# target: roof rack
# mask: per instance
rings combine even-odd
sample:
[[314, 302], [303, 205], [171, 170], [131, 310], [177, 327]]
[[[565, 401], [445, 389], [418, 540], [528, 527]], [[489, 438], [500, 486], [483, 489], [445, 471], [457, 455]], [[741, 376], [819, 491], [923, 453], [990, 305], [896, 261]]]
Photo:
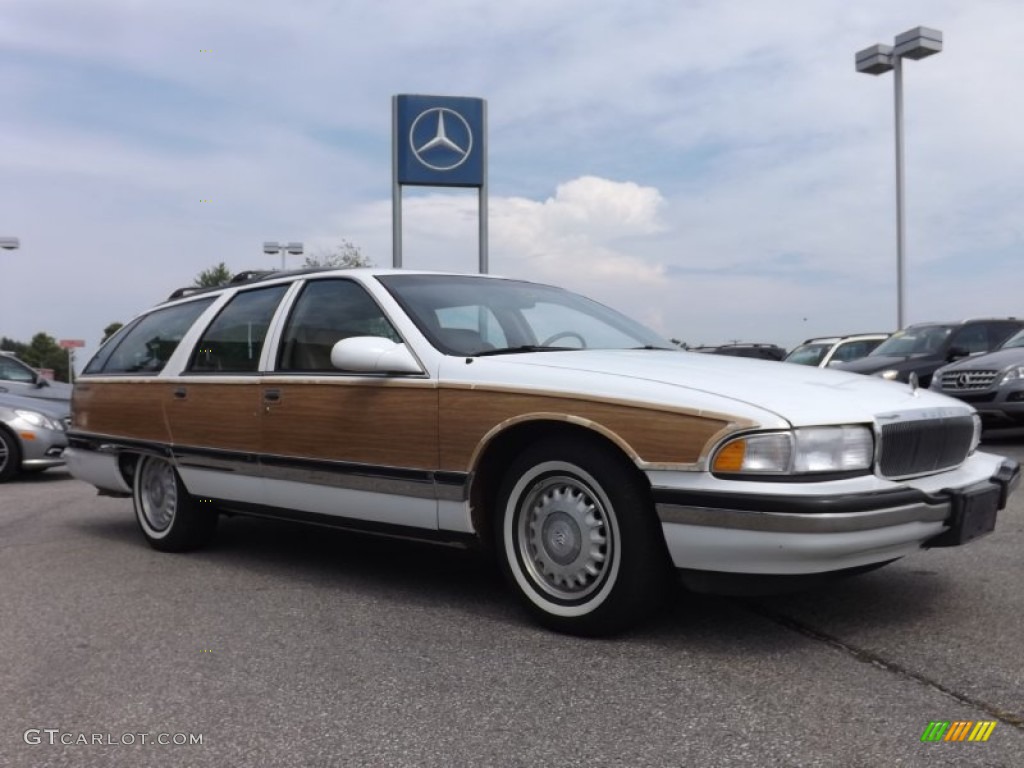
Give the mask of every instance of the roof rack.
[[265, 280], [307, 274], [311, 273], [335, 270], [339, 267], [309, 267], [285, 271], [265, 270], [247, 270], [237, 273], [224, 285], [210, 287], [186, 286], [174, 290], [165, 301], [170, 301], [197, 294], [219, 290], [238, 285], [259, 282]]

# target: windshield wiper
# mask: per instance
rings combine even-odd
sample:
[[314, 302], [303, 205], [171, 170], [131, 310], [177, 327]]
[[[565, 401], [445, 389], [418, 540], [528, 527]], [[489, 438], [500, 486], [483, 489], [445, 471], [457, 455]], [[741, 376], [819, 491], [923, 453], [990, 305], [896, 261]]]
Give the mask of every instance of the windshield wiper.
[[477, 357], [524, 353], [536, 352], [559, 351], [578, 351], [582, 348], [575, 347], [541, 346], [539, 345], [522, 345], [518, 346], [480, 351], [471, 356]]

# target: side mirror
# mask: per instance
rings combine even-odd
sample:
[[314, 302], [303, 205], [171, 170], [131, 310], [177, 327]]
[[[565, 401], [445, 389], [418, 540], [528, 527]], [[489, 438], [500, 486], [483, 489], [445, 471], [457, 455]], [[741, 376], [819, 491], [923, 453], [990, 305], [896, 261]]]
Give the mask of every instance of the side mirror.
[[38, 389], [49, 386], [49, 381], [40, 374], [35, 375], [34, 387]]
[[365, 373], [382, 373], [417, 374], [423, 371], [405, 344], [396, 343], [384, 337], [360, 336], [340, 340], [333, 347], [331, 353], [331, 362], [334, 367], [340, 370]]
[[947, 355], [947, 361], [952, 361], [969, 356], [970, 352], [966, 348], [954, 346], [955, 347], [951, 347]]

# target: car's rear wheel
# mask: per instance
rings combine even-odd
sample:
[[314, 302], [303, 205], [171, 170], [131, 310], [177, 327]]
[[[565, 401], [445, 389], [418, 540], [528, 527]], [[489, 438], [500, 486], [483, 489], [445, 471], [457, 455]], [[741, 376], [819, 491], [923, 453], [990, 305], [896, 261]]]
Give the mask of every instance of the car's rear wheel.
[[139, 459], [133, 479], [133, 502], [137, 520], [143, 534], [151, 546], [158, 550], [168, 552], [182, 552], [199, 547], [207, 543], [214, 533], [217, 521], [217, 513], [212, 509], [202, 509], [187, 491], [173, 466], [165, 459], [153, 456], [144, 456]]
[[543, 624], [558, 631], [593, 636], [618, 632], [644, 619], [658, 607], [665, 595], [669, 563], [662, 535], [645, 484], [612, 448], [576, 439], [555, 439], [534, 444], [512, 464], [499, 491], [497, 512], [500, 518], [495, 528], [497, 548], [505, 575], [525, 606]]
[[4, 428], [0, 428], [0, 483], [8, 481], [17, 475], [21, 464], [21, 450], [17, 439]]

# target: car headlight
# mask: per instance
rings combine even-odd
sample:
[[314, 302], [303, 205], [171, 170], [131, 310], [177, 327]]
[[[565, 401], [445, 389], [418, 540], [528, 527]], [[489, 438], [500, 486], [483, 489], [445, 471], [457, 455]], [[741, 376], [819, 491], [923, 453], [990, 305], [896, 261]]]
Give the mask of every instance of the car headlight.
[[900, 373], [898, 370], [892, 369], [887, 369], [874, 374], [886, 380], [893, 380], [897, 379]]
[[974, 429], [968, 454], [973, 454], [980, 444], [982, 432], [982, 421], [980, 415], [977, 413], [973, 413], [972, 416]]
[[15, 410], [15, 414], [30, 424], [37, 427], [48, 429], [56, 431], [60, 431], [61, 427], [48, 417], [38, 412], [27, 410]]
[[872, 465], [874, 453], [873, 433], [867, 426], [846, 426], [801, 428], [790, 431], [746, 435], [728, 441], [717, 450], [712, 463], [714, 473], [731, 474], [789, 474], [842, 473], [868, 470]]
[[1013, 368], [1012, 368], [1003, 375], [999, 381], [999, 386], [1005, 385], [1014, 381], [1024, 380], [1024, 366], [1018, 366]]

